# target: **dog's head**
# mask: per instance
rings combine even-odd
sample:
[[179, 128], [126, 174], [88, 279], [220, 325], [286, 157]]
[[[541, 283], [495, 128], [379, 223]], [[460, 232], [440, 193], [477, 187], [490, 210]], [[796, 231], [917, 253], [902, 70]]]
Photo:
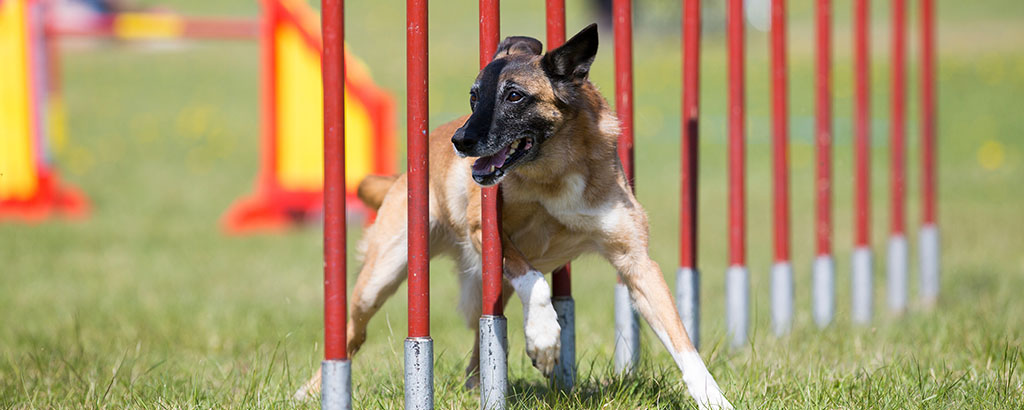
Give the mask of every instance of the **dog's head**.
[[455, 132], [452, 142], [457, 153], [465, 157], [479, 157], [472, 166], [472, 176], [477, 183], [484, 186], [496, 185], [509, 172], [517, 167], [526, 165], [537, 158], [544, 143], [553, 136], [571, 110], [587, 77], [598, 47], [598, 32], [595, 24], [591, 24], [558, 48], [541, 55], [542, 43], [531, 37], [509, 37], [500, 43], [493, 59], [478, 75], [470, 91], [470, 103], [472, 114], [464, 125]]

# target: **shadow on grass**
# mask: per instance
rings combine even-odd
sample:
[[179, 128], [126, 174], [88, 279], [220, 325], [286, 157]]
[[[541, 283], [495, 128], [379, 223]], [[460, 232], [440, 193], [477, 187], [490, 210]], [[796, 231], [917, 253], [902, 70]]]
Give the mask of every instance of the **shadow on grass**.
[[580, 374], [572, 391], [564, 392], [553, 386], [550, 381], [515, 377], [510, 383], [510, 393], [509, 402], [510, 408], [519, 409], [554, 408], [616, 408], [626, 406], [631, 408], [684, 409], [696, 408], [696, 403], [691, 400], [684, 387], [676, 369], [671, 366], [656, 366], [643, 359], [635, 370], [630, 373], [622, 375], [615, 374], [610, 368], [594, 370], [587, 374]]

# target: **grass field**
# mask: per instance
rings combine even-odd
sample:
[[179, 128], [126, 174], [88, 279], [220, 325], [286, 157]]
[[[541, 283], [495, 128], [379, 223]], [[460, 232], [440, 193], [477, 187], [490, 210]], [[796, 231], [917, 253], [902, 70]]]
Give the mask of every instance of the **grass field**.
[[[120, 45], [65, 48], [63, 79], [69, 114], [69, 140], [54, 147], [64, 178], [87, 192], [95, 209], [87, 221], [0, 226], [0, 408], [316, 408], [319, 404], [290, 402], [289, 395], [311, 375], [321, 359], [321, 235], [316, 227], [273, 236], [227, 237], [219, 231], [217, 220], [233, 199], [251, 190], [258, 163], [258, 47], [253, 43], [215, 42], [155, 48]], [[750, 29], [748, 60], [749, 257], [753, 304], [751, 338], [747, 348], [728, 349], [724, 332], [725, 211], [725, 63], [721, 25], [708, 22], [704, 56], [701, 198], [702, 355], [728, 397], [741, 408], [1024, 409], [1024, 211], [1024, 125], [1019, 96], [1024, 90], [1024, 11], [1019, 0], [939, 1], [940, 211], [943, 253], [942, 300], [932, 312], [915, 305], [902, 318], [889, 315], [884, 306], [884, 251], [888, 222], [888, 91], [887, 2], [876, 2], [873, 53], [873, 238], [876, 278], [875, 319], [869, 328], [851, 325], [849, 316], [852, 180], [849, 0], [836, 1], [835, 127], [835, 238], [838, 293], [836, 322], [822, 331], [810, 320], [810, 271], [813, 241], [812, 44], [811, 2], [792, 2], [792, 172], [797, 314], [791, 335], [778, 339], [770, 333], [768, 277], [771, 260], [768, 55], [766, 35]], [[611, 370], [613, 270], [597, 257], [585, 257], [574, 265], [580, 386], [567, 397], [551, 392], [524, 352], [519, 301], [509, 304], [512, 408], [692, 408], [669, 356], [645, 329], [642, 366], [630, 377], [616, 377]], [[678, 1], [639, 1], [636, 40], [637, 190], [652, 220], [652, 254], [672, 286], [677, 262], [679, 93]], [[467, 92], [477, 67], [475, 2], [431, 4], [431, 123], [436, 125], [468, 111]], [[406, 324], [404, 286], [372, 322], [370, 338], [353, 362], [357, 408], [402, 407], [402, 345]], [[432, 320], [436, 354], [436, 402], [440, 408], [477, 408], [478, 394], [460, 387], [473, 338], [451, 306], [457, 292], [449, 261], [433, 263]], [[368, 62], [378, 83], [395, 94], [404, 125], [404, 11], [401, 2], [349, 2], [347, 31], [351, 49]], [[502, 33], [543, 37], [543, 1], [504, 2]], [[167, 5], [191, 13], [256, 15], [256, 1], [179, 0]], [[918, 208], [918, 126], [910, 122], [909, 240], [915, 257]], [[613, 91], [610, 31], [605, 33], [592, 78], [610, 98]], [[596, 19], [581, 1], [568, 1], [570, 31]], [[916, 295], [916, 256], [911, 262], [912, 296]], [[708, 2], [709, 14], [721, 15], [721, 3]]]

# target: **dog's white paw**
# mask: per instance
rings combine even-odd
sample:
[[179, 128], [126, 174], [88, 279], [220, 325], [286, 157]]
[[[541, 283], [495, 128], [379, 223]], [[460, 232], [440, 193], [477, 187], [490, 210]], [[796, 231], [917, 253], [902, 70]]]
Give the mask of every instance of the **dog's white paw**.
[[551, 303], [551, 295], [550, 290], [542, 274], [536, 271], [530, 271], [511, 281], [523, 304], [524, 330], [527, 354], [532, 360], [535, 367], [545, 375], [550, 375], [558, 362], [560, 349], [560, 327], [557, 320], [557, 315]]

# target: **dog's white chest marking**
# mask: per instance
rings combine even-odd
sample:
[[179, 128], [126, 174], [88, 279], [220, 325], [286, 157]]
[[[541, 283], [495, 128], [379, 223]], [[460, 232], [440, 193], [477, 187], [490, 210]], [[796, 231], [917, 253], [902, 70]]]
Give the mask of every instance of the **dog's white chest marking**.
[[595, 205], [588, 204], [583, 196], [586, 189], [586, 180], [583, 175], [574, 173], [563, 177], [563, 188], [558, 196], [550, 197], [540, 201], [549, 213], [560, 222], [570, 228], [583, 231], [610, 231], [618, 224], [621, 218], [619, 210], [615, 208], [611, 201]]

